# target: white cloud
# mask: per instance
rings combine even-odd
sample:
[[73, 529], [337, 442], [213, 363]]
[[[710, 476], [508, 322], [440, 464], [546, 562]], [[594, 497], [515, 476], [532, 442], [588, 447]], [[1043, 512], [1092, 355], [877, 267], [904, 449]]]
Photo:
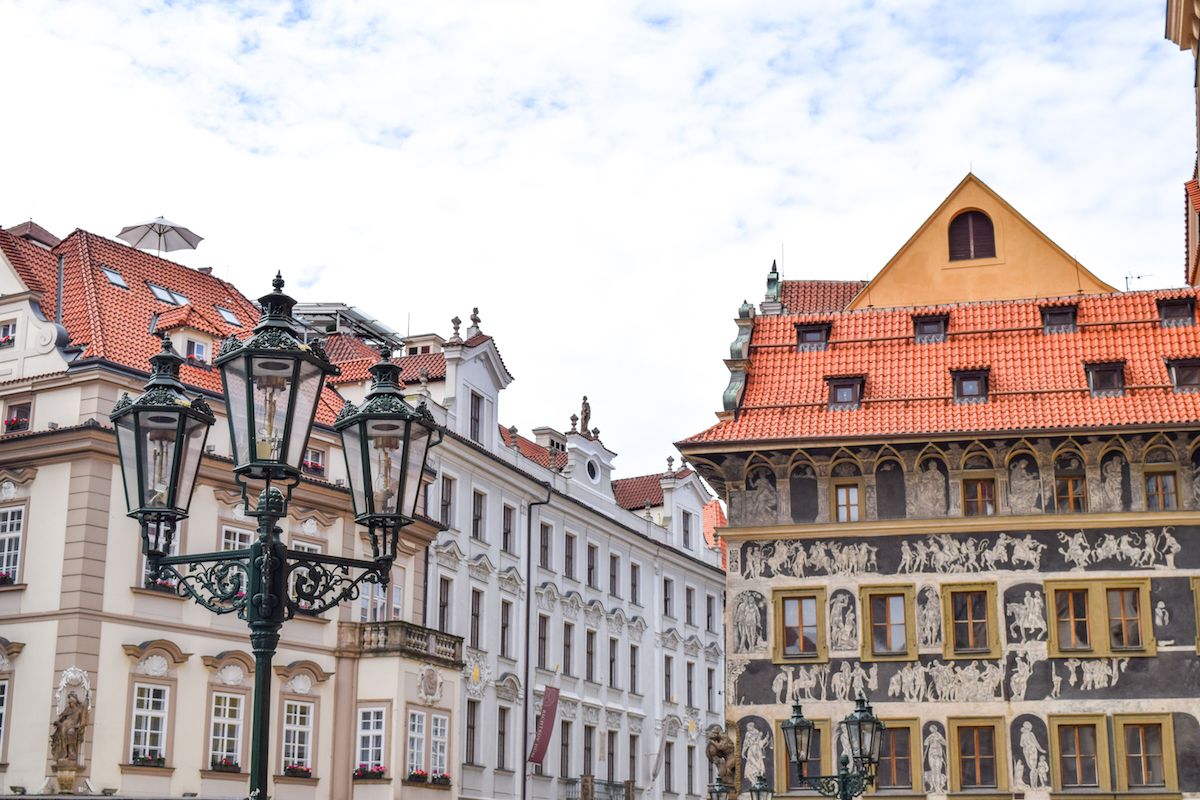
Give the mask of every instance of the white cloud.
[[163, 213], [209, 237], [184, 263], [212, 266], [256, 297], [280, 267], [302, 298], [352, 302], [401, 329], [448, 331], [448, 319], [477, 305], [518, 380], [504, 397], [502, 420], [527, 430], [544, 423], [563, 427], [584, 392], [624, 474], [661, 468], [672, 441], [709, 425], [727, 377], [723, 365], [737, 305], [761, 297], [766, 268], [785, 243], [790, 277], [865, 277], [877, 271], [971, 166], [1048, 235], [1111, 283], [1148, 273], [1141, 286], [1179, 283], [1182, 272], [1181, 182], [1191, 174], [1194, 142], [1190, 58], [1161, 39], [1161, 6], [1125, 3], [781, 2], [683, 2], [271, 3], [0, 2], [0, 72], [8, 77], [0, 140], [8, 157], [0, 197], [0, 223], [34, 218], [61, 234], [77, 226], [111, 235], [125, 224]]

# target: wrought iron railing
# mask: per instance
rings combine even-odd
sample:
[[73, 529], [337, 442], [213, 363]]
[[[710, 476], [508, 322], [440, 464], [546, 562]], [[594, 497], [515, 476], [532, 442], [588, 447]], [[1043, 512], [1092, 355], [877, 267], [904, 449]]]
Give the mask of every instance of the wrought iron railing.
[[[627, 796], [627, 786], [625, 782], [595, 779], [593, 783], [594, 787], [594, 800], [624, 800]], [[575, 778], [569, 778], [558, 781], [562, 789], [560, 795], [563, 800], [582, 800], [581, 779]], [[633, 795], [636, 796], [636, 789]]]

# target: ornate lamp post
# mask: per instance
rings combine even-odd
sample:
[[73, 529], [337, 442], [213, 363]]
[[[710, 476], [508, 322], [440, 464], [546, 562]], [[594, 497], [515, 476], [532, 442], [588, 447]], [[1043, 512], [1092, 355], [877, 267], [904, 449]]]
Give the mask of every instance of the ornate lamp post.
[[[235, 465], [233, 471], [249, 514], [258, 519], [257, 538], [248, 548], [213, 553], [169, 555], [176, 526], [186, 516], [209, 428], [216, 419], [203, 399], [188, 399], [178, 378], [181, 359], [164, 336], [163, 350], [151, 358], [153, 374], [140, 397], [123, 396], [110, 415], [116, 427], [129, 513], [141, 523], [143, 548], [151, 578], [174, 577], [180, 590], [216, 614], [236, 613], [247, 622], [256, 662], [251, 746], [250, 799], [267, 800], [270, 747], [271, 667], [283, 622], [299, 612], [320, 613], [358, 596], [363, 583], [387, 584], [397, 549], [400, 528], [411, 522], [428, 448], [441, 438], [427, 410], [408, 406], [399, 394], [398, 369], [386, 361], [372, 367], [373, 386], [362, 409], [344, 408], [336, 425], [343, 438], [357, 521], [369, 527], [373, 559], [364, 560], [290, 550], [281, 542], [278, 521], [286, 516], [288, 499], [300, 479], [300, 467], [326, 377], [338, 373], [319, 346], [300, 342], [290, 321], [294, 300], [282, 292], [283, 280], [277, 274], [273, 292], [261, 298], [262, 316], [249, 340], [226, 339], [216, 362], [221, 369]], [[255, 507], [251, 509], [247, 479], [264, 482]]]
[[[790, 762], [796, 770], [801, 787], [809, 788], [826, 797], [850, 800], [864, 793], [873, 783], [879, 759], [880, 747], [885, 726], [874, 714], [869, 703], [861, 694], [857, 699], [855, 709], [841, 723], [850, 745], [851, 755], [842, 754], [837, 774], [828, 776], [805, 776], [802, 768], [808, 762], [813, 723], [803, 716], [800, 704], [794, 704], [792, 717], [781, 725], [782, 733]], [[851, 757], [855, 768], [850, 770]]]

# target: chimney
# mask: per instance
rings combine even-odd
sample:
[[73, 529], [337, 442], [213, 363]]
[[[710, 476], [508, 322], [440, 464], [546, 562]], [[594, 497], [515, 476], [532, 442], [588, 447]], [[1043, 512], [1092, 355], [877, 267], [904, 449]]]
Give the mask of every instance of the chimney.
[[208, 266], [203, 267], [199, 267], [197, 270], [200, 274], [211, 275], [214, 267]]

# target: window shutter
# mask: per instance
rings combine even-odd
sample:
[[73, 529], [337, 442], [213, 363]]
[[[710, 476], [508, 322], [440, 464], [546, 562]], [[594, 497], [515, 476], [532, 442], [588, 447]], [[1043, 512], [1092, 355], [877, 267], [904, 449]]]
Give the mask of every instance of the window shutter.
[[951, 261], [996, 257], [993, 223], [985, 214], [978, 211], [969, 211], [959, 215], [951, 222], [948, 235], [949, 243], [949, 257]]
[[970, 212], [957, 216], [951, 223], [949, 233], [949, 257], [951, 261], [966, 260], [971, 258]]

